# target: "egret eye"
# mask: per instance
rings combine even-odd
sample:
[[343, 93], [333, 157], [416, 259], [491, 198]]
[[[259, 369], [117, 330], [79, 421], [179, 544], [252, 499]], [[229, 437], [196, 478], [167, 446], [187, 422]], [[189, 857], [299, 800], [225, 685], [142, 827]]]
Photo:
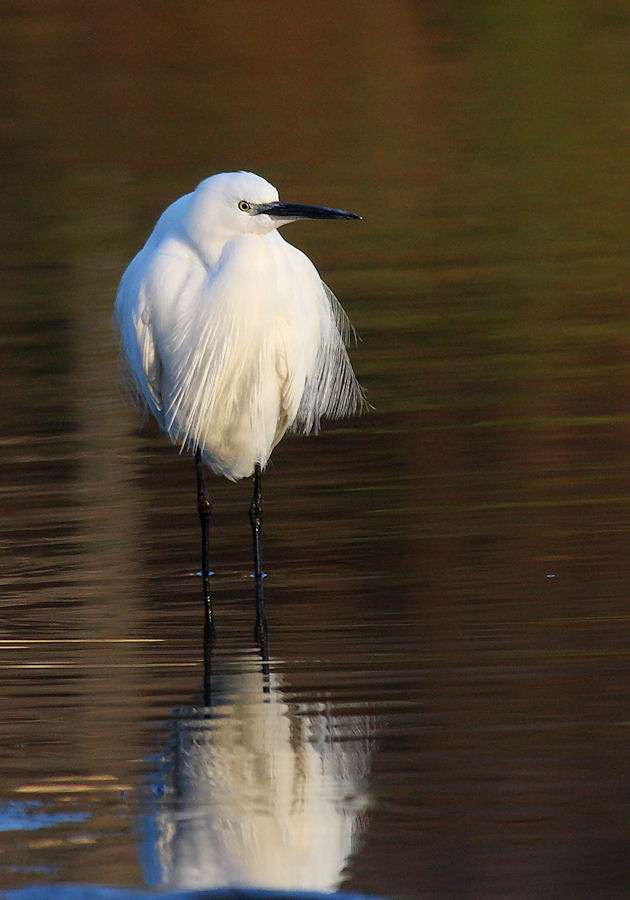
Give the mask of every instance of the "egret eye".
[[238, 207], [240, 211], [247, 212], [251, 212], [252, 208], [252, 204], [246, 201], [243, 200], [238, 203]]

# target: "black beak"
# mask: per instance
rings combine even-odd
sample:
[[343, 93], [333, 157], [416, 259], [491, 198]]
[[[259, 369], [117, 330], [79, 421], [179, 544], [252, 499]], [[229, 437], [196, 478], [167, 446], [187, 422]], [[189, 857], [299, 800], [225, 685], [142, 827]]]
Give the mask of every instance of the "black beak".
[[361, 216], [346, 211], [333, 208], [288, 203], [277, 201], [266, 204], [261, 204], [256, 207], [256, 214], [266, 214], [276, 219], [284, 219], [288, 221], [300, 219], [361, 219]]

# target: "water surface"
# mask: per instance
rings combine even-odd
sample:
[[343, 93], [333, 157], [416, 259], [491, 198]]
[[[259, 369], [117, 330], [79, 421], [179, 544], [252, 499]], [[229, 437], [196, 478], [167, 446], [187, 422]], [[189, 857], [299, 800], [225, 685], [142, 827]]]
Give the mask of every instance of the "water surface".
[[[240, 0], [221, 10], [205, 4], [59, 4], [28, 1], [2, 11], [0, 100], [3, 113], [0, 372], [4, 426], [0, 440], [0, 674], [0, 887], [79, 882], [122, 886], [220, 886], [229, 880], [406, 897], [620, 896], [628, 881], [629, 806], [630, 362], [627, 111], [630, 100], [630, 9], [625, 2], [458, 4], [443, 2], [265, 6]], [[193, 462], [138, 419], [119, 394], [110, 315], [118, 279], [164, 206], [209, 173], [250, 168], [278, 185], [283, 199], [356, 209], [364, 222], [294, 224], [283, 233], [310, 255], [347, 310], [362, 338], [351, 354], [374, 410], [346, 423], [328, 423], [318, 439], [286, 438], [265, 474], [265, 559], [271, 659], [263, 665], [253, 645], [253, 592], [247, 512], [251, 486], [212, 479], [214, 589], [218, 639], [210, 670], [204, 673]]]

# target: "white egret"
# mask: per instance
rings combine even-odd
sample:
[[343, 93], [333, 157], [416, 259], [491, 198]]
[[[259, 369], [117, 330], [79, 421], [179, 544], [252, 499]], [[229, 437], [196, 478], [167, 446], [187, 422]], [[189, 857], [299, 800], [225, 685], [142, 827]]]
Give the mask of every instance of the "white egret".
[[239, 172], [214, 175], [164, 210], [147, 242], [124, 272], [116, 298], [115, 316], [121, 335], [121, 357], [138, 396], [170, 438], [195, 453], [198, 503], [202, 535], [202, 574], [207, 638], [214, 633], [209, 579], [209, 529], [212, 504], [204, 482], [202, 463], [231, 480], [254, 475], [254, 491], [249, 513], [252, 528], [256, 590], [256, 635], [260, 641], [265, 631], [261, 553], [262, 507], [261, 475], [273, 449], [288, 429], [304, 433], [317, 432], [321, 416], [337, 418], [359, 411], [365, 401], [345, 349], [351, 327], [345, 313], [308, 258], [279, 235], [278, 226], [300, 219], [360, 219], [356, 214], [337, 209], [280, 202], [276, 188], [253, 173]]

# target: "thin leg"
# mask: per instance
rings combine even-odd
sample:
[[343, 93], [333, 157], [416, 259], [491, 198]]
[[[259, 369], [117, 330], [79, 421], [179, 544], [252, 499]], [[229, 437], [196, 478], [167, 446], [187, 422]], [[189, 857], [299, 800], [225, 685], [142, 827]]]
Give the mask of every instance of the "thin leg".
[[269, 642], [266, 618], [262, 578], [255, 578], [256, 621], [255, 626], [254, 639], [260, 650], [263, 661], [269, 662]]
[[249, 515], [252, 531], [254, 558], [254, 577], [261, 580], [263, 576], [262, 567], [261, 540], [262, 535], [263, 513], [262, 482], [262, 476], [260, 464], [256, 464], [254, 472], [254, 485], [252, 501], [249, 510]]
[[267, 638], [267, 626], [265, 612], [263, 587], [262, 554], [261, 549], [263, 514], [262, 481], [261, 465], [256, 464], [254, 472], [254, 483], [253, 496], [249, 511], [249, 516], [252, 529], [256, 610], [255, 639], [262, 650], [265, 646]]
[[203, 705], [210, 708], [212, 697], [212, 653], [213, 647], [212, 640], [206, 639], [204, 642], [204, 651], [203, 662], [204, 666], [203, 689]]
[[205, 486], [201, 454], [198, 448], [195, 453], [195, 460], [197, 479], [197, 493], [198, 509], [201, 525], [202, 547], [202, 564], [201, 568], [203, 597], [204, 601], [204, 640], [206, 645], [211, 642], [214, 636], [214, 627], [210, 587], [209, 552], [210, 520], [212, 509], [212, 502]]

